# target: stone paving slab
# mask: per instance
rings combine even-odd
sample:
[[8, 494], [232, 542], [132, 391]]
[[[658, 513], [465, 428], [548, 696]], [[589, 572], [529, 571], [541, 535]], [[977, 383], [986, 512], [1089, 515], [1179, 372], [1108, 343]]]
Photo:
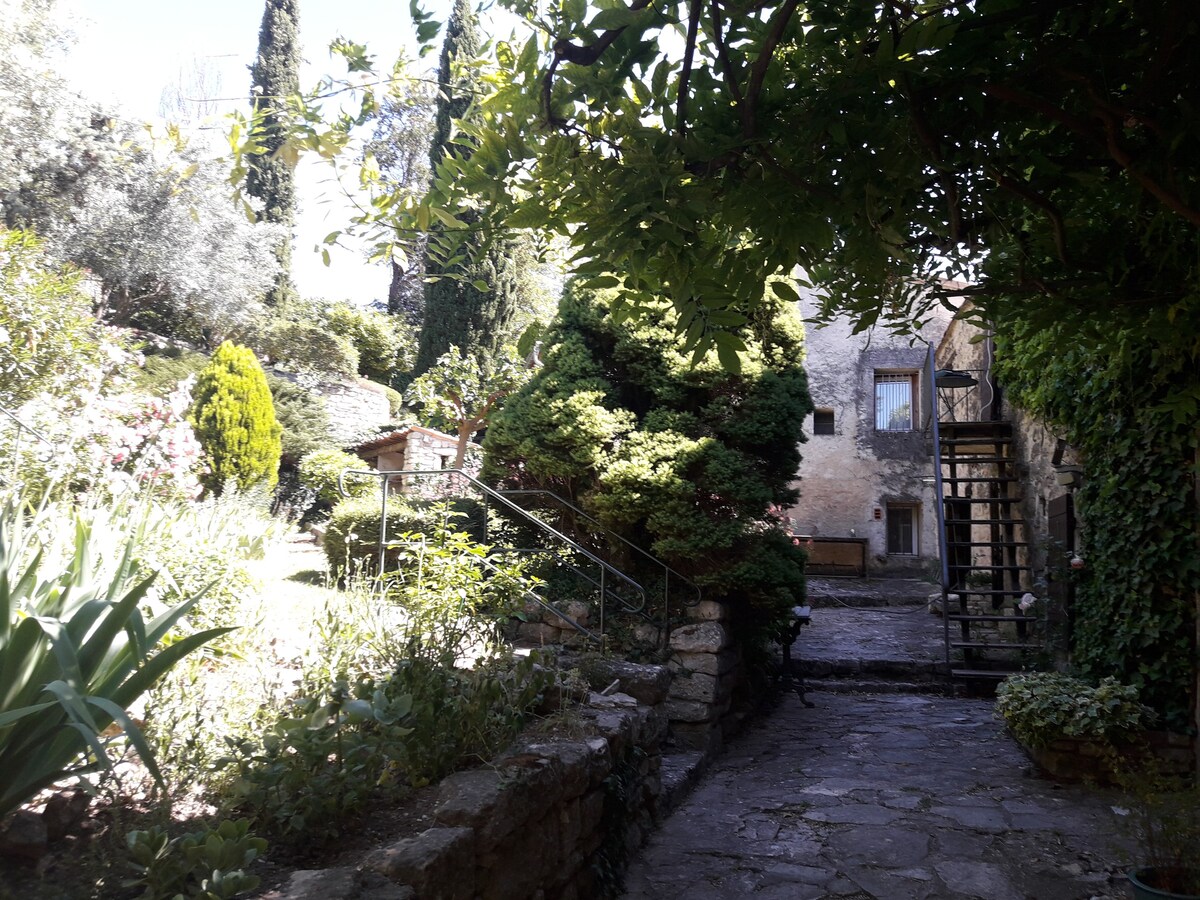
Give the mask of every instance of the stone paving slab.
[[688, 799], [663, 824], [631, 866], [626, 879], [626, 900], [700, 900], [741, 897], [796, 900], [1112, 900], [1128, 897], [1111, 807], [1119, 800], [1110, 792], [1054, 783], [1038, 776], [1021, 750], [993, 717], [991, 701], [889, 694], [865, 695], [810, 693], [817, 706], [806, 710], [793, 695], [726, 748]]

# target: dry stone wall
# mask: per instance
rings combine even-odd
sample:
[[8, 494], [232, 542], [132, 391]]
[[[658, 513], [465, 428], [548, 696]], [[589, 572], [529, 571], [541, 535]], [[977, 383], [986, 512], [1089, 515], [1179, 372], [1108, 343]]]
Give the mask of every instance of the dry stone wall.
[[664, 712], [669, 674], [660, 667], [618, 663], [598, 678], [613, 674], [623, 690], [606, 695], [592, 693], [579, 714], [586, 737], [526, 741], [487, 767], [454, 774], [441, 783], [432, 828], [369, 853], [359, 866], [294, 873], [285, 887], [264, 896], [263, 900], [318, 900], [336, 896], [348, 900], [589, 900], [612, 889], [628, 855], [643, 842], [661, 808], [661, 752], [668, 730]]

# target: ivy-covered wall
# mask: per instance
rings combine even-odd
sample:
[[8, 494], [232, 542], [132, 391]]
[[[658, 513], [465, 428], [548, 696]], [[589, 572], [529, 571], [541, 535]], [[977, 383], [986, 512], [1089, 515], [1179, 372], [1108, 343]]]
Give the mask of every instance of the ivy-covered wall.
[[1142, 689], [1142, 699], [1161, 714], [1164, 726], [1182, 731], [1190, 727], [1195, 701], [1197, 657], [1196, 635], [1197, 593], [1200, 589], [1200, 526], [1196, 498], [1198, 430], [1196, 416], [1185, 401], [1200, 386], [1200, 371], [1193, 357], [1156, 352], [1130, 330], [1090, 331], [1071, 321], [1049, 324], [1011, 316], [996, 322], [997, 372], [1015, 402], [1052, 422], [1082, 454], [1086, 478], [1075, 498], [1087, 523], [1079, 545], [1087, 566], [1078, 576], [1073, 661], [1083, 675], [1113, 675]]

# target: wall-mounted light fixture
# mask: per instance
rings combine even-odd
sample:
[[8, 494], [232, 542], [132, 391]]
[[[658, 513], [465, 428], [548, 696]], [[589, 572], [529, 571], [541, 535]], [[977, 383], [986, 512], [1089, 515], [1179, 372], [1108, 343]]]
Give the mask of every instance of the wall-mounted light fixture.
[[934, 372], [934, 383], [939, 388], [959, 388], [972, 387], [978, 385], [978, 380], [967, 372], [959, 370], [941, 369]]

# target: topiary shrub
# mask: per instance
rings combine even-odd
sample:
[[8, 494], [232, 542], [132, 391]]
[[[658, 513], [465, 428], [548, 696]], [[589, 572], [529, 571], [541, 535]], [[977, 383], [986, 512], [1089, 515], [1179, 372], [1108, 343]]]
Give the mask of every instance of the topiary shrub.
[[[377, 488], [372, 483], [370, 495], [344, 499], [333, 507], [324, 540], [324, 551], [331, 570], [345, 574], [374, 574], [377, 566], [381, 504]], [[432, 534], [436, 528], [445, 529], [447, 522], [451, 531], [468, 533], [473, 540], [479, 540], [482, 534], [483, 510], [481, 504], [470, 498], [448, 501], [427, 501], [407, 502], [397, 495], [389, 498], [388, 509], [387, 536], [390, 541], [408, 533]], [[400, 555], [397, 550], [387, 553], [388, 567], [394, 566]]]
[[[333, 507], [324, 540], [323, 547], [330, 570], [344, 574], [376, 573], [381, 514], [381, 502], [376, 488], [370, 495], [343, 499]], [[387, 532], [390, 539], [405, 533], [425, 530], [429, 523], [428, 517], [398, 498], [389, 498]], [[398, 554], [392, 553], [387, 557], [394, 562]]]
[[[316, 492], [317, 499], [331, 505], [336, 503], [342, 498], [339, 492], [339, 474], [347, 469], [362, 469], [365, 464], [359, 457], [341, 450], [327, 447], [314, 450], [303, 457], [298, 464], [302, 483]], [[344, 487], [351, 497], [374, 497], [378, 510], [378, 487], [376, 482], [357, 478], [345, 480]]]
[[226, 341], [219, 347], [199, 377], [193, 392], [193, 404], [189, 419], [203, 448], [209, 471], [201, 480], [210, 493], [219, 493], [227, 481], [234, 480], [241, 490], [260, 485], [270, 490], [277, 482], [281, 451], [281, 427], [276, 418], [267, 379], [252, 350]]

